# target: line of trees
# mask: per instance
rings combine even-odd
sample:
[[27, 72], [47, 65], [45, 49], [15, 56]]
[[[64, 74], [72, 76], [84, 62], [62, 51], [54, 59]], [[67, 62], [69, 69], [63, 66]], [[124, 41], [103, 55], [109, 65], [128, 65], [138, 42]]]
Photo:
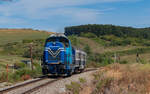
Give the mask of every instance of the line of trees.
[[100, 37], [98, 36], [109, 35], [113, 35], [119, 37], [134, 37], [139, 38], [150, 39], [150, 27], [148, 28], [140, 28], [126, 27], [122, 26], [108, 25], [92, 24], [87, 24], [89, 25], [84, 25], [76, 26], [66, 27], [65, 30], [65, 35], [69, 36], [70, 35], [76, 35], [80, 36], [83, 33], [93, 33], [97, 36]]

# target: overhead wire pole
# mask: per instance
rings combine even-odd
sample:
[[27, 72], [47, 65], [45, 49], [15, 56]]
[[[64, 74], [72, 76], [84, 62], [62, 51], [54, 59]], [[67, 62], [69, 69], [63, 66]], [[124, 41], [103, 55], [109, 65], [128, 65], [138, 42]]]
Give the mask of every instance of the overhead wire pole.
[[33, 60], [32, 55], [33, 57], [32, 51], [32, 47], [33, 49], [32, 44], [31, 42], [30, 45], [30, 53], [31, 65], [32, 71], [33, 69]]
[[117, 56], [115, 51], [114, 56], [114, 62], [115, 64], [117, 60]]
[[6, 70], [7, 76], [6, 79], [8, 83], [8, 71], [9, 73], [8, 68], [8, 64], [6, 66]]

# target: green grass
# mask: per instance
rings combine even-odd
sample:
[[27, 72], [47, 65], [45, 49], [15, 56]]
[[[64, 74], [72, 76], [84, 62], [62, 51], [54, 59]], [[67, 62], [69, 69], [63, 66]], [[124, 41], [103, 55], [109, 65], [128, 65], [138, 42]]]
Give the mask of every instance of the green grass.
[[85, 78], [79, 78], [80, 83], [86, 83], [87, 82]]
[[[40, 66], [36, 64], [35, 66], [34, 64], [34, 70], [29, 69], [31, 68], [25, 67], [20, 69], [13, 72], [9, 70], [8, 77], [7, 74], [5, 71], [0, 73], [0, 82], [6, 82], [15, 83], [19, 81], [22, 81], [27, 80], [33, 77], [41, 76], [42, 71], [41, 73], [41, 67]], [[7, 78], [9, 79], [6, 79]]]
[[80, 83], [76, 82], [71, 82], [71, 84], [70, 85], [66, 85], [67, 90], [71, 90], [70, 91], [74, 93], [72, 94], [79, 94], [80, 88], [81, 87]]
[[105, 46], [106, 45], [106, 41], [99, 38], [93, 38], [91, 39], [100, 44], [100, 46]]
[[5, 64], [3, 65], [10, 64], [21, 62], [21, 60], [27, 60], [29, 58], [24, 58], [19, 56], [11, 55], [1, 55], [0, 53], [0, 64]]

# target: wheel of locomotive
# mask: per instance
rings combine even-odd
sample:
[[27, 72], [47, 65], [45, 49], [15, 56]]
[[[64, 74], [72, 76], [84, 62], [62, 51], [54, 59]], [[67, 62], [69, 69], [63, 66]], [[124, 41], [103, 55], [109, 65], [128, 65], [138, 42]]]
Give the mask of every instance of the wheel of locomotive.
[[68, 77], [72, 76], [73, 73], [71, 69], [67, 74], [67, 78]]
[[69, 77], [73, 74], [69, 73], [68, 72], [67, 77]]
[[81, 74], [84, 70], [85, 69], [80, 69], [79, 71]]
[[42, 69], [42, 73], [43, 75], [47, 75], [48, 73], [48, 71], [46, 69]]
[[75, 74], [77, 74], [79, 70], [79, 68], [75, 68], [74, 71]]

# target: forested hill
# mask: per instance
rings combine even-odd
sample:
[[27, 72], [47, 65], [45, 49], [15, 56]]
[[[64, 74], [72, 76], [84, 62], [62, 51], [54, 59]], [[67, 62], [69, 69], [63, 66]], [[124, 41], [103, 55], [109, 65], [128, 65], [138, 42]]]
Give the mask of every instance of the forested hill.
[[93, 33], [98, 36], [107, 35], [114, 35], [120, 37], [134, 37], [139, 38], [150, 39], [150, 28], [140, 28], [126, 27], [122, 26], [108, 25], [102, 25], [94, 24], [90, 24], [88, 25], [84, 25], [76, 26], [66, 27], [65, 30], [65, 34], [68, 35], [81, 35], [83, 33]]

